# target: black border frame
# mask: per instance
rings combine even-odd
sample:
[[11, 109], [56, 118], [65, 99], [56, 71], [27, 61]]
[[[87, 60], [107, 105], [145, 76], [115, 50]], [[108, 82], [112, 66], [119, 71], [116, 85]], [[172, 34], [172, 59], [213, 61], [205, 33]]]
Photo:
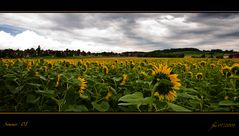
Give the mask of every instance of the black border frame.
[[[231, 113], [216, 112], [202, 113], [204, 112], [190, 113], [175, 113], [171, 112], [157, 113], [106, 113], [99, 112], [95, 113], [75, 113], [69, 112], [65, 113], [31, 112], [0, 112], [0, 129], [5, 128], [26, 128], [62, 129], [67, 129], [86, 130], [89, 132], [94, 132], [97, 134], [111, 133], [112, 129], [117, 134], [122, 133], [123, 135], [127, 131], [140, 134], [143, 131], [149, 134], [152, 133], [161, 134], [165, 132], [168, 133], [180, 133], [184, 134], [189, 133], [189, 130], [195, 133], [208, 132], [222, 132], [220, 131], [233, 132], [239, 130], [239, 113], [235, 112]], [[58, 0], [36, 0], [32, 1], [28, 0], [0, 0], [0, 13], [58, 13], [72, 13], [76, 12], [85, 13], [93, 12], [102, 13], [108, 12], [119, 13], [137, 13], [141, 12], [160, 13], [188, 12], [192, 13], [207, 12], [213, 13], [224, 12], [239, 12], [239, 7], [235, 1], [223, 1], [211, 2], [198, 0], [181, 0], [147, 1], [105, 0]], [[223, 124], [235, 124], [235, 127], [226, 128], [222, 126], [212, 128], [214, 123]], [[17, 126], [6, 126], [7, 123], [17, 124]], [[28, 123], [26, 127], [20, 125], [24, 122]]]

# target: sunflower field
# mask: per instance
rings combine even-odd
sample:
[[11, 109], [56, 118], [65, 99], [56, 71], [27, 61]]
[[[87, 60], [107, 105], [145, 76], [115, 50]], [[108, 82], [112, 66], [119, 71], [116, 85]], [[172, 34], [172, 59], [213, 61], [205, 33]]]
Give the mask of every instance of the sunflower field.
[[71, 59], [0, 59], [0, 111], [3, 112], [221, 112], [234, 112], [239, 111], [239, 63], [237, 59], [193, 58], [173, 58], [169, 59], [163, 58], [142, 58], [126, 57], [119, 58], [93, 58]]

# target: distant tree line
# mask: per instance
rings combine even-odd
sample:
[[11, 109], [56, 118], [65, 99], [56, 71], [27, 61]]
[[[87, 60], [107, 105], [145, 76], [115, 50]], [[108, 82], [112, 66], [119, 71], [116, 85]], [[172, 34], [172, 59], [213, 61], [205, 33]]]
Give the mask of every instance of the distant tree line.
[[91, 53], [89, 50], [88, 52], [80, 50], [81, 49], [75, 50], [68, 50], [70, 49], [62, 50], [49, 50], [51, 49], [46, 50], [42, 50], [39, 44], [38, 48], [34, 49], [34, 48], [23, 50], [16, 49], [18, 50], [8, 49], [0, 50], [0, 58], [19, 58], [36, 57], [63, 57], [61, 58], [67, 57], [84, 56], [122, 56], [121, 54], [112, 52], [107, 52], [95, 53]]
[[[84, 56], [94, 56], [113, 57], [156, 57], [163, 58], [161, 57], [174, 58], [181, 58], [185, 57], [185, 52], [191, 52], [203, 54], [200, 56], [193, 56], [191, 57], [204, 58], [207, 56], [204, 54], [211, 54], [211, 57], [213, 57], [213, 54], [219, 53], [224, 54], [232, 54], [228, 56], [232, 58], [233, 50], [228, 50], [224, 51], [219, 49], [213, 49], [210, 51], [201, 50], [194, 48], [177, 48], [161, 50], [157, 50], [149, 52], [136, 52], [138, 51], [132, 52], [127, 52], [117, 53], [111, 52], [91, 53], [90, 51], [86, 52], [79, 49], [77, 50], [71, 50], [67, 49], [63, 51], [57, 50], [45, 50], [41, 49], [40, 44], [37, 49], [32, 48], [30, 49], [22, 50], [16, 49], [18, 50], [8, 49], [0, 50], [0, 58], [18, 58], [37, 57], [60, 57], [64, 58], [65, 57]], [[220, 58], [224, 56], [219, 56]]]

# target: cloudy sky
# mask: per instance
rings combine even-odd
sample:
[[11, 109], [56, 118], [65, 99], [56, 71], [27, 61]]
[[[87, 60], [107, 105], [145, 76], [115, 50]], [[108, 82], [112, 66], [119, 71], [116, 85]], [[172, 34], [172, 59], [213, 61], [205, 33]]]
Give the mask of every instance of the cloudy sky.
[[36, 48], [40, 44], [42, 49], [46, 49], [63, 50], [67, 49], [76, 50], [78, 49], [86, 51], [96, 52], [111, 51], [115, 52], [134, 51], [146, 51], [159, 50], [173, 48], [197, 48], [203, 50], [218, 49], [239, 51], [239, 13], [0, 13], [0, 49], [19, 49], [23, 50], [29, 48]]

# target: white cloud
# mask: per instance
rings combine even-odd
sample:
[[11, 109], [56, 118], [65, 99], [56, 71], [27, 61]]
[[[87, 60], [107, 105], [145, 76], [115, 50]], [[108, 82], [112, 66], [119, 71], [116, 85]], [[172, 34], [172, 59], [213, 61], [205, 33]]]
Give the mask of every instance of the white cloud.
[[153, 37], [157, 36], [157, 38], [168, 36], [169, 32], [168, 28], [163, 25], [164, 24], [159, 24], [156, 20], [152, 19], [147, 19], [149, 20], [138, 20], [137, 23], [138, 27], [135, 31], [142, 34], [143, 35], [147, 36], [148, 37]]
[[25, 50], [23, 49], [37, 48], [39, 44], [40, 45], [42, 49], [47, 50], [45, 49], [64, 50], [68, 48], [68, 49], [75, 50], [79, 49], [83, 51], [98, 52], [110, 51], [117, 52], [127, 51], [127, 50], [131, 48], [125, 48], [115, 45], [117, 46], [111, 46], [106, 44], [98, 43], [97, 43], [93, 41], [73, 40], [72, 42], [68, 44], [62, 43], [59, 41], [39, 35], [37, 33], [28, 30], [14, 36], [10, 35], [10, 34], [3, 31], [0, 31], [0, 49], [7, 49], [9, 48], [14, 49], [18, 49]]
[[0, 45], [1, 49], [4, 49], [9, 47], [10, 40], [11, 41], [13, 41], [13, 35], [12, 37], [10, 33], [3, 32], [5, 31], [0, 31]]
[[0, 34], [0, 48], [3, 49], [9, 48], [14, 49], [20, 49], [22, 50], [30, 48], [37, 48], [39, 44], [40, 46], [41, 44], [42, 49], [56, 49], [60, 47], [64, 47], [64, 45], [57, 41], [52, 40], [51, 38], [47, 38], [39, 35], [32, 31], [31, 31], [28, 30], [21, 33], [16, 35], [17, 36], [13, 36], [8, 33], [1, 31]]

